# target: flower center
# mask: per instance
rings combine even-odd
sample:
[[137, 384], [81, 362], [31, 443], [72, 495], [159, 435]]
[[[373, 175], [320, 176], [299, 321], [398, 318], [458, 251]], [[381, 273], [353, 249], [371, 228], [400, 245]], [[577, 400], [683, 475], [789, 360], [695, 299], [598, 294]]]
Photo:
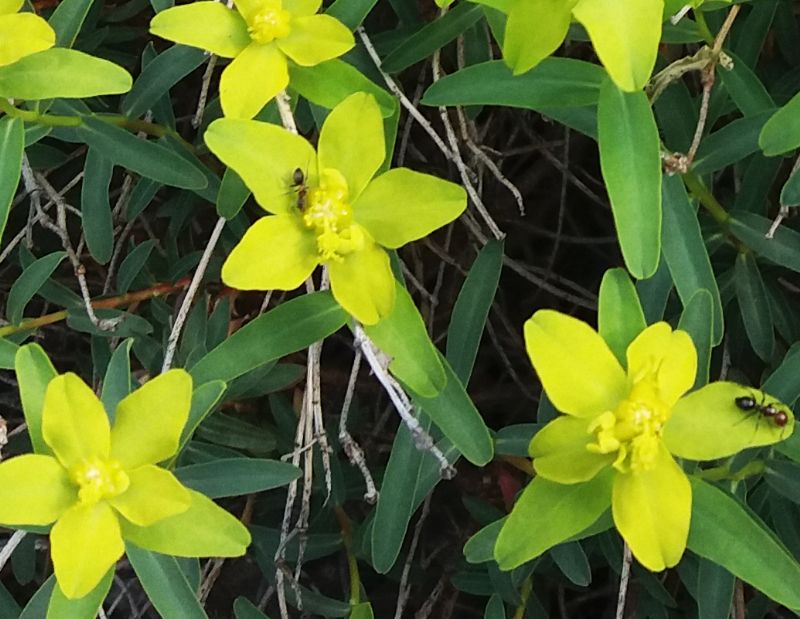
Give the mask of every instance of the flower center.
[[315, 232], [317, 239], [317, 248], [322, 261], [333, 260], [341, 263], [344, 256], [364, 248], [365, 240], [363, 229], [352, 221], [352, 209], [348, 201], [349, 192], [346, 180], [337, 169], [324, 169], [321, 173], [319, 186], [308, 190], [305, 206], [303, 210], [302, 219], [304, 225]]
[[628, 397], [619, 404], [616, 410], [604, 412], [593, 420], [588, 429], [595, 437], [595, 442], [586, 446], [591, 452], [604, 454], [616, 452], [618, 456], [612, 465], [622, 473], [642, 471], [652, 468], [658, 453], [663, 427], [668, 417], [669, 409], [660, 397], [657, 380], [657, 371], [649, 370], [634, 378]]
[[267, 0], [256, 13], [251, 16], [248, 26], [248, 32], [252, 40], [258, 43], [264, 44], [269, 43], [276, 39], [285, 37], [290, 33], [291, 29], [290, 23], [291, 17], [290, 13], [282, 8], [281, 0]]
[[130, 482], [129, 478], [118, 461], [112, 460], [102, 460], [96, 457], [75, 465], [69, 470], [70, 478], [79, 488], [78, 496], [81, 503], [92, 505], [103, 499], [111, 498], [119, 495], [126, 491]]

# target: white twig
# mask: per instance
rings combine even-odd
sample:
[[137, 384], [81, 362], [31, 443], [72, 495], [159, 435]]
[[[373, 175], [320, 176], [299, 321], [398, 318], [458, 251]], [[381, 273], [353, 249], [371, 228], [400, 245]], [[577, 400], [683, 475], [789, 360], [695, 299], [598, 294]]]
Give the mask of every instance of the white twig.
[[292, 133], [296, 134], [298, 133], [295, 120], [291, 108], [290, 99], [288, 95], [285, 91], [281, 91], [275, 98], [283, 126]]
[[202, 78], [200, 95], [199, 93], [197, 108], [191, 121], [191, 125], [195, 129], [199, 128], [202, 122], [205, 110], [211, 78], [217, 61], [217, 56], [211, 53], [208, 59], [207, 65]]
[[626, 599], [629, 582], [632, 559], [631, 550], [627, 543], [624, 543], [623, 552], [623, 556], [620, 579], [620, 583], [617, 600], [615, 619], [623, 619]]
[[404, 609], [408, 600], [410, 589], [408, 585], [408, 579], [423, 525], [428, 515], [430, 506], [431, 495], [430, 494], [425, 498], [422, 511], [416, 524], [406, 559], [404, 565], [399, 586], [398, 598], [394, 615], [394, 619], [402, 619]]
[[26, 536], [26, 532], [22, 530], [16, 530], [9, 539], [0, 551], [0, 569], [1, 571], [10, 558], [16, 548]]

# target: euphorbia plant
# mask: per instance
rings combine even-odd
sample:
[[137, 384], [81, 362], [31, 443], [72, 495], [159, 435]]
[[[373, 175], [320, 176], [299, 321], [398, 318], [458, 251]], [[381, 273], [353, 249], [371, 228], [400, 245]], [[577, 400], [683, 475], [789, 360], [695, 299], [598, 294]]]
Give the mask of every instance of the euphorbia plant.
[[317, 15], [322, 0], [237, 0], [233, 10], [218, 2], [198, 2], [166, 9], [155, 16], [149, 28], [153, 34], [178, 43], [207, 50], [221, 57], [234, 59], [222, 72], [219, 89], [221, 106], [226, 117], [253, 118], [264, 105], [289, 84], [288, 61], [304, 66], [312, 66], [342, 55], [354, 46], [353, 34], [338, 20], [328, 15]]
[[210, 125], [204, 138], [211, 151], [241, 176], [262, 208], [275, 215], [260, 218], [249, 229], [222, 266], [222, 279], [228, 286], [246, 290], [290, 290], [299, 286], [322, 263], [328, 268], [333, 295], [342, 307], [362, 323], [374, 324], [387, 315], [394, 307], [395, 283], [386, 248], [393, 249], [420, 238], [459, 216], [466, 206], [466, 192], [458, 185], [401, 167], [376, 175], [386, 156], [383, 122], [377, 103], [371, 95], [356, 92], [331, 111], [321, 130], [317, 153], [307, 140], [275, 125], [255, 121], [220, 119]]

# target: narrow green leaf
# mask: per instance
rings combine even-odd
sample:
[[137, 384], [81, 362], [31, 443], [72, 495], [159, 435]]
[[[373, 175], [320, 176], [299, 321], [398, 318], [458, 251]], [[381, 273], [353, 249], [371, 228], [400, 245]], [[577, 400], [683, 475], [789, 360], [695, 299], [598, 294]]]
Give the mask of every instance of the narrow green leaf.
[[754, 257], [750, 252], [739, 254], [736, 260], [734, 279], [737, 297], [746, 333], [754, 351], [763, 361], [769, 361], [772, 355], [774, 344], [774, 333], [767, 292]]
[[782, 188], [780, 195], [780, 204], [783, 206], [800, 206], [800, 169], [795, 169]]
[[214, 409], [222, 397], [227, 387], [225, 382], [216, 380], [201, 384], [194, 389], [192, 396], [192, 400], [188, 419], [181, 436], [180, 445], [178, 452], [184, 448], [190, 439], [195, 430], [202, 422]]
[[224, 173], [219, 191], [217, 195], [216, 207], [218, 215], [229, 220], [233, 219], [239, 212], [251, 194], [250, 191], [235, 171], [231, 168], [227, 168]]
[[626, 353], [628, 346], [646, 326], [644, 315], [636, 290], [626, 271], [620, 268], [615, 268], [607, 270], [601, 282], [598, 303], [598, 331], [623, 366], [627, 364]]
[[456, 375], [466, 385], [472, 372], [485, 325], [497, 289], [502, 268], [504, 242], [491, 239], [477, 256], [460, 291], [452, 312], [447, 335], [446, 357], [450, 362]]
[[437, 19], [429, 23], [401, 42], [397, 46], [382, 62], [382, 69], [388, 73], [396, 73], [416, 63], [429, 57], [436, 51], [454, 40], [482, 17], [482, 10], [479, 5], [468, 2], [460, 4]]
[[484, 619], [506, 619], [506, 612], [503, 600], [498, 594], [492, 595], [487, 604], [484, 613]]
[[250, 458], [231, 458], [177, 468], [174, 473], [183, 484], [213, 499], [254, 493], [283, 486], [298, 478], [302, 473], [300, 469], [288, 463], [273, 460]]
[[0, 241], [4, 231], [13, 199], [19, 183], [24, 147], [25, 132], [23, 123], [20, 119], [5, 117], [0, 120]]
[[681, 315], [678, 328], [689, 333], [694, 343], [698, 358], [696, 379], [694, 384], [694, 388], [702, 387], [708, 382], [709, 376], [713, 328], [714, 321], [713, 316], [714, 307], [711, 294], [706, 289], [698, 289], [686, 305]]
[[768, 460], [767, 465], [765, 478], [769, 486], [788, 499], [796, 504], [800, 504], [800, 464], [793, 462], [782, 460]]
[[196, 383], [200, 384], [213, 380], [229, 381], [254, 368], [306, 347], [338, 330], [347, 321], [347, 316], [328, 291], [304, 295], [282, 304], [246, 325], [205, 356], [190, 371]]
[[699, 564], [697, 591], [698, 619], [729, 619], [735, 583], [735, 578], [724, 568], [708, 560], [700, 559]]
[[84, 597], [76, 599], [70, 599], [65, 596], [57, 584], [53, 589], [46, 615], [47, 619], [94, 619], [97, 615], [99, 609], [110, 589], [115, 571], [112, 567], [93, 590]]
[[772, 111], [768, 111], [732, 121], [722, 128], [703, 139], [697, 152], [692, 169], [697, 174], [702, 175], [717, 171], [742, 160], [758, 151], [758, 135]]
[[800, 582], [800, 566], [791, 554], [758, 517], [736, 499], [708, 483], [690, 476], [693, 491], [692, 516], [687, 547], [697, 554], [725, 568], [735, 576], [754, 586], [770, 598], [796, 611], [800, 610], [800, 591], [794, 583]]
[[84, 167], [84, 175], [81, 194], [81, 221], [88, 249], [92, 255], [99, 263], [104, 264], [108, 262], [112, 256], [114, 243], [113, 224], [109, 192], [109, 188], [113, 172], [113, 163], [94, 149], [89, 147]]
[[722, 305], [717, 283], [699, 225], [695, 209], [690, 202], [684, 186], [680, 178], [676, 176], [663, 178], [663, 210], [662, 249], [664, 257], [679, 296], [685, 308], [698, 291], [705, 290], [710, 294], [713, 304], [713, 332], [712, 341], [715, 345], [721, 342], [724, 329]]
[[5, 338], [0, 338], [0, 369], [14, 369], [14, 362], [16, 354], [19, 348], [19, 346], [13, 342]]
[[763, 391], [772, 394], [791, 407], [800, 396], [800, 343], [795, 342], [790, 348], [777, 368], [767, 377], [762, 386]]
[[72, 47], [80, 31], [92, 4], [92, 0], [62, 0], [56, 7], [48, 21], [56, 33], [56, 45], [59, 47], [64, 47], [68, 48]]
[[773, 238], [767, 238], [766, 234], [771, 227], [773, 221], [754, 213], [737, 213], [729, 219], [729, 226], [732, 233], [758, 255], [796, 272], [800, 272], [800, 233], [786, 226], [779, 226], [775, 232]]
[[516, 77], [503, 61], [491, 61], [471, 66], [444, 77], [433, 84], [425, 93], [422, 100], [423, 104], [433, 106], [473, 105], [499, 105], [537, 110], [548, 108], [558, 109], [589, 106], [598, 103], [600, 87], [607, 74], [599, 65], [573, 59], [552, 57], [544, 60], [532, 70]]
[[39, 588], [30, 599], [22, 611], [18, 619], [41, 619], [46, 616], [49, 603], [56, 584], [55, 576], [51, 575]]
[[202, 50], [181, 45], [175, 45], [168, 48], [145, 66], [140, 74], [136, 79], [130, 91], [123, 100], [121, 108], [124, 115], [135, 118], [145, 114], [173, 86], [199, 66], [207, 56]]
[[50, 277], [67, 254], [62, 251], [57, 251], [42, 257], [26, 268], [13, 284], [9, 292], [6, 307], [6, 317], [13, 324], [18, 324], [23, 317], [25, 309], [28, 303]]
[[57, 373], [50, 360], [42, 348], [37, 344], [33, 343], [20, 347], [16, 353], [15, 364], [16, 377], [18, 382], [21, 403], [34, 452], [41, 454], [50, 454], [51, 450], [44, 441], [42, 434], [42, 410], [46, 388], [50, 381], [56, 377]]
[[374, 619], [373, 609], [369, 602], [363, 602], [354, 605], [348, 619]]
[[752, 116], [765, 111], [771, 111], [775, 109], [775, 103], [758, 77], [746, 64], [734, 54], [727, 52], [733, 60], [733, 67], [729, 70], [723, 70], [718, 72], [724, 86], [739, 109], [746, 116]]
[[165, 184], [188, 189], [199, 189], [207, 186], [207, 180], [197, 168], [182, 157], [166, 147], [151, 141], [140, 139], [125, 130], [92, 117], [84, 117], [84, 126], [77, 128], [77, 133], [89, 146], [115, 163], [141, 175]]
[[558, 567], [567, 578], [574, 584], [581, 587], [587, 587], [592, 581], [591, 569], [586, 555], [578, 541], [570, 541], [558, 545], [552, 548], [549, 553]]
[[355, 30], [363, 21], [378, 1], [376, 0], [335, 0], [325, 12], [329, 15], [337, 19], [344, 24], [351, 30]]
[[117, 291], [120, 295], [128, 292], [135, 278], [143, 269], [156, 245], [155, 239], [148, 239], [147, 241], [137, 244], [125, 258], [120, 265], [117, 275]]
[[797, 93], [793, 98], [770, 116], [763, 126], [758, 137], [758, 146], [763, 150], [765, 155], [772, 156], [783, 154], [800, 146], [800, 93]]
[[508, 517], [504, 517], [483, 527], [469, 538], [464, 546], [463, 552], [466, 560], [469, 563], [476, 564], [494, 560], [494, 548], [499, 534]]
[[126, 554], [148, 598], [161, 616], [173, 619], [208, 619], [202, 607], [175, 558], [142, 549], [128, 542], [126, 546]]
[[235, 617], [235, 619], [269, 619], [266, 615], [259, 610], [255, 605], [246, 598], [239, 596], [234, 602], [233, 608]]
[[660, 143], [657, 127], [646, 95], [642, 92], [626, 93], [618, 89], [609, 79], [601, 87], [598, 108], [598, 129], [601, 169], [609, 196], [622, 252], [628, 270], [639, 280], [654, 274], [658, 266], [660, 253], [662, 210]]
[[105, 373], [102, 385], [101, 400], [109, 417], [109, 421], [113, 424], [118, 403], [130, 393], [132, 387], [131, 378], [130, 352], [134, 339], [130, 337], [118, 345], [112, 355]]
[[396, 301], [391, 313], [374, 325], [364, 325], [365, 332], [391, 360], [388, 367], [392, 374], [412, 390], [422, 396], [432, 398], [442, 391], [447, 381], [445, 371], [440, 360], [438, 351], [430, 340], [425, 324], [408, 292], [400, 283], [396, 281]]
[[0, 67], [0, 97], [30, 100], [40, 100], [54, 98], [82, 98], [108, 94], [118, 94], [126, 92], [131, 86], [132, 78], [126, 70], [111, 62], [71, 49], [55, 47], [26, 56], [11, 64]]

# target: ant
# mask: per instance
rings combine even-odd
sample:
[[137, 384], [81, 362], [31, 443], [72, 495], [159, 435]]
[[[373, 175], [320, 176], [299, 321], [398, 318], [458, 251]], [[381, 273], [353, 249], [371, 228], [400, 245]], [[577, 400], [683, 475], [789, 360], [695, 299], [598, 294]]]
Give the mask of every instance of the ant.
[[306, 184], [306, 180], [305, 175], [301, 168], [297, 167], [294, 171], [292, 177], [292, 182], [291, 186], [297, 193], [297, 206], [300, 211], [305, 210], [307, 199], [308, 187]]
[[781, 410], [773, 403], [765, 403], [764, 399], [760, 402], [756, 402], [755, 398], [751, 396], [742, 396], [735, 398], [735, 403], [738, 408], [745, 412], [755, 412], [772, 420], [774, 425], [781, 428], [785, 427], [788, 422], [788, 416], [786, 412]]

